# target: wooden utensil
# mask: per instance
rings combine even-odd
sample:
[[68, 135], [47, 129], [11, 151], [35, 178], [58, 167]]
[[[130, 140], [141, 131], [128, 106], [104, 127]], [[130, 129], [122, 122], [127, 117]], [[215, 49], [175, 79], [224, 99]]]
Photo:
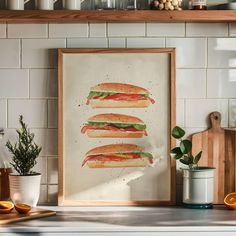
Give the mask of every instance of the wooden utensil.
[[41, 218], [50, 216], [55, 215], [56, 215], [56, 212], [54, 211], [41, 209], [37, 208], [33, 208], [29, 213], [25, 214], [21, 214], [17, 213], [14, 209], [11, 213], [7, 214], [0, 214], [0, 225], [6, 224], [23, 221], [25, 220], [29, 220]]
[[201, 150], [203, 151], [201, 159], [199, 163], [200, 166], [210, 166], [216, 168], [215, 173], [215, 186], [214, 204], [223, 204], [223, 200], [226, 195], [231, 192], [236, 192], [236, 154], [236, 130], [229, 130], [221, 128], [220, 124], [221, 122], [221, 114], [218, 112], [213, 112], [209, 115], [211, 126], [208, 130], [194, 134], [192, 136], [192, 142], [193, 146], [192, 151], [194, 156]]

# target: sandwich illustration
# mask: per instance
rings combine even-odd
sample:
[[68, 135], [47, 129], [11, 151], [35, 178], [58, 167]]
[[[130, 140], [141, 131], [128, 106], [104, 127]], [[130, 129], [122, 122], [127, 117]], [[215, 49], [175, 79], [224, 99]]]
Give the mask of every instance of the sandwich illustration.
[[148, 107], [151, 103], [155, 103], [155, 101], [150, 97], [150, 93], [145, 89], [144, 88], [129, 84], [119, 83], [100, 83], [93, 87], [92, 87], [90, 92], [88, 96], [87, 105], [89, 105], [89, 104], [94, 108], [143, 108]]
[[145, 135], [147, 136], [146, 130], [146, 126], [142, 120], [136, 117], [127, 115], [119, 114], [107, 113], [109, 114], [99, 114], [89, 118], [87, 123], [81, 130], [82, 133], [86, 133], [90, 138], [98, 138], [96, 137], [105, 138], [141, 138]]
[[139, 167], [145, 167], [152, 164], [153, 162], [153, 158], [152, 154], [143, 151], [143, 148], [137, 145], [131, 144], [109, 144], [111, 145], [100, 146], [93, 149], [86, 153], [86, 155], [82, 165], [83, 166], [87, 165], [90, 168], [118, 168]]

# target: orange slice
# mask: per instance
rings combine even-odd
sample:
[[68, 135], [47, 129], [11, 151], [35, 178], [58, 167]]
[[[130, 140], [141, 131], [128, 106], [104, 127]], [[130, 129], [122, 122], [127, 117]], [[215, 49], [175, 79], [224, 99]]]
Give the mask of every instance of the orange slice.
[[10, 213], [13, 209], [14, 208], [14, 204], [12, 202], [6, 201], [0, 201], [0, 214], [6, 214]]
[[232, 192], [234, 193], [229, 193], [224, 199], [224, 204], [230, 209], [236, 209], [236, 192]]
[[15, 208], [18, 213], [22, 214], [26, 214], [31, 210], [31, 206], [27, 205], [28, 204], [17, 203], [16, 205], [15, 203]]

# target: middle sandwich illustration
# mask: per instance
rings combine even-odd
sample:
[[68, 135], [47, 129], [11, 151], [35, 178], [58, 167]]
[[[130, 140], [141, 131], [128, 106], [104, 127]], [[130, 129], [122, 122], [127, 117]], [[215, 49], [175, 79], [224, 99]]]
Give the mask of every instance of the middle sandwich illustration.
[[139, 146], [134, 144], [110, 144], [108, 145], [100, 146], [93, 149], [86, 153], [86, 155], [82, 165], [83, 166], [87, 165], [90, 168], [117, 168], [138, 167], [145, 167], [149, 165], [153, 164], [153, 158], [152, 154], [148, 152], [144, 152], [142, 147]]
[[93, 116], [88, 119], [88, 122], [81, 130], [82, 133], [86, 133], [90, 138], [98, 138], [96, 137], [105, 138], [142, 138], [145, 134], [147, 137], [146, 126], [142, 120], [136, 117], [128, 115], [108, 113], [106, 114], [101, 114]]

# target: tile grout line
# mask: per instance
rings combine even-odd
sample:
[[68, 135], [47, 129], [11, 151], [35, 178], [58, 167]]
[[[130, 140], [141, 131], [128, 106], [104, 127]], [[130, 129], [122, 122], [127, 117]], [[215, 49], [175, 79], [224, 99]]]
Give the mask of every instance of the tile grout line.
[[9, 102], [7, 98], [6, 101], [6, 127], [8, 130], [9, 123], [9, 119], [8, 121], [9, 113], [8, 115], [9, 111]]
[[51, 38], [50, 37], [50, 33], [49, 30], [50, 32], [49, 28], [49, 24], [51, 23], [47, 23], [47, 39]]
[[6, 23], [6, 33], [5, 31], [6, 35], [6, 39], [8, 39], [9, 30], [8, 32], [9, 23]]
[[23, 45], [22, 38], [18, 39], [20, 40], [20, 59], [19, 57], [20, 61], [20, 69], [24, 69], [22, 68], [23, 60]]
[[31, 99], [30, 93], [30, 89], [31, 81], [30, 82], [31, 72], [29, 68], [28, 71], [28, 98]]
[[91, 38], [91, 34], [90, 29], [91, 29], [91, 25], [90, 24], [92, 23], [88, 22], [90, 23], [87, 23], [87, 37], [85, 38]]

